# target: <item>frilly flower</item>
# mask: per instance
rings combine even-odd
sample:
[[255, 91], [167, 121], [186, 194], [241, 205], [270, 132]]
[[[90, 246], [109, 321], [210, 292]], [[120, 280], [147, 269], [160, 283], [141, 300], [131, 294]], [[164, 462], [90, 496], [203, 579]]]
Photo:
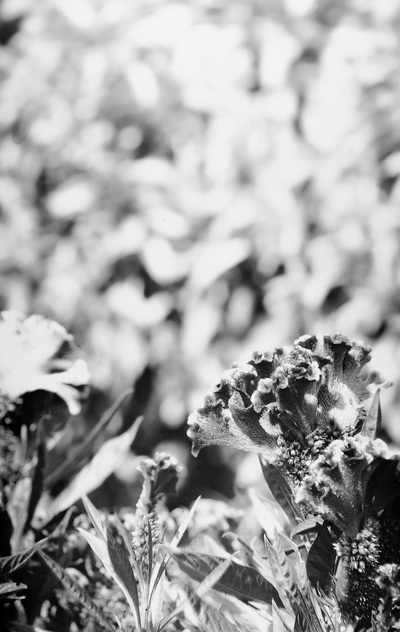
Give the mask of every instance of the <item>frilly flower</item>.
[[301, 481], [296, 490], [295, 497], [295, 502], [305, 505], [308, 509], [334, 524], [344, 533], [351, 537], [355, 537], [358, 532], [365, 513], [366, 492], [368, 483], [372, 474], [381, 462], [386, 452], [386, 444], [378, 439], [373, 440], [366, 436], [359, 434], [353, 437], [335, 440], [320, 454], [316, 460], [310, 463], [308, 473]]
[[38, 315], [27, 317], [17, 311], [5, 311], [0, 313], [0, 418], [4, 417], [8, 411], [12, 410], [24, 394], [41, 390], [54, 393], [64, 401], [71, 415], [77, 415], [81, 409], [82, 392], [89, 380], [89, 373], [86, 363], [81, 359], [72, 359], [73, 337], [59, 324]]
[[382, 377], [376, 373], [360, 373], [370, 358], [370, 348], [352, 341], [340, 334], [330, 336], [304, 336], [298, 339], [292, 347], [277, 348], [263, 353], [255, 352], [247, 364], [235, 366], [224, 374], [220, 382], [206, 398], [204, 406], [190, 416], [188, 434], [192, 441], [192, 453], [197, 455], [201, 448], [210, 445], [223, 445], [261, 453], [268, 463], [282, 462], [285, 457], [285, 446], [296, 444], [300, 450], [299, 456], [305, 450], [317, 452], [334, 440], [355, 432], [362, 424], [365, 414], [362, 402], [371, 395], [371, 385], [382, 383]]

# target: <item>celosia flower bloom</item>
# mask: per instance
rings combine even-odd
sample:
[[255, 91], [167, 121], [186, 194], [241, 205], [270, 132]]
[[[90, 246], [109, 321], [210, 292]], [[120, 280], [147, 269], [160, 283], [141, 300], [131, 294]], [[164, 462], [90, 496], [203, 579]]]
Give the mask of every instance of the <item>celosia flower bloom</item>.
[[16, 311], [0, 312], [0, 417], [4, 415], [24, 394], [40, 390], [56, 393], [65, 403], [72, 415], [78, 414], [81, 409], [82, 388], [88, 384], [89, 374], [86, 363], [81, 359], [72, 359], [73, 338], [60, 324], [37, 315], [27, 317]]
[[223, 445], [261, 453], [272, 463], [279, 459], [287, 442], [296, 442], [303, 448], [314, 447], [314, 451], [334, 438], [354, 433], [362, 421], [365, 412], [362, 406], [363, 401], [371, 395], [370, 384], [383, 381], [377, 374], [361, 375], [361, 370], [370, 358], [370, 349], [358, 343], [351, 342], [342, 335], [328, 336], [305, 336], [297, 340], [292, 347], [279, 348], [263, 353], [255, 352], [247, 364], [235, 366], [224, 374], [211, 395], [207, 396], [203, 407], [189, 417], [189, 435], [193, 442], [193, 454], [208, 445]]
[[204, 406], [189, 417], [189, 435], [193, 442], [193, 453], [197, 454], [201, 448], [212, 444], [228, 446], [261, 453], [264, 462], [275, 465], [289, 481], [295, 502], [304, 504], [308, 511], [319, 514], [350, 534], [356, 534], [361, 519], [367, 483], [386, 446], [374, 436], [353, 436], [361, 430], [367, 413], [362, 404], [371, 394], [371, 385], [382, 383], [382, 378], [376, 373], [361, 372], [370, 357], [370, 349], [339, 334], [331, 336], [305, 336], [297, 340], [292, 347], [279, 348], [263, 353], [255, 352], [247, 364], [235, 366], [224, 374], [212, 394], [206, 397]]

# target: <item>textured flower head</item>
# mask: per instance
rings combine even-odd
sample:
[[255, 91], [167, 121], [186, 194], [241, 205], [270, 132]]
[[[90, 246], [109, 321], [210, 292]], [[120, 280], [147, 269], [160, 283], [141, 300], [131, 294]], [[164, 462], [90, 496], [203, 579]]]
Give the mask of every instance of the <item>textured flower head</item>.
[[386, 444], [379, 439], [373, 440], [362, 434], [358, 434], [353, 437], [335, 440], [319, 454], [315, 461], [309, 463], [308, 473], [298, 485], [296, 491], [295, 502], [304, 504], [307, 508], [333, 523], [342, 531], [353, 538], [358, 532], [365, 513], [366, 492], [368, 483], [372, 474], [382, 461], [386, 451]]
[[82, 388], [88, 384], [89, 374], [86, 363], [81, 359], [72, 359], [73, 338], [62, 326], [55, 322], [36, 315], [26, 318], [23, 314], [13, 311], [0, 312], [0, 419], [24, 394], [40, 390], [56, 393], [65, 403], [72, 415], [78, 414], [81, 409]]
[[372, 373], [363, 375], [361, 371], [370, 358], [370, 349], [339, 334], [332, 336], [304, 336], [296, 341], [292, 347], [277, 348], [263, 353], [255, 352], [247, 364], [235, 366], [224, 374], [212, 393], [206, 397], [204, 406], [189, 417], [189, 435], [192, 440], [194, 454], [207, 445], [223, 445], [261, 453], [271, 464], [282, 457], [282, 446], [295, 442], [304, 450], [309, 448], [317, 438], [322, 448], [333, 439], [354, 433], [362, 423], [365, 413], [361, 403], [371, 395], [371, 383], [382, 383], [382, 377]]

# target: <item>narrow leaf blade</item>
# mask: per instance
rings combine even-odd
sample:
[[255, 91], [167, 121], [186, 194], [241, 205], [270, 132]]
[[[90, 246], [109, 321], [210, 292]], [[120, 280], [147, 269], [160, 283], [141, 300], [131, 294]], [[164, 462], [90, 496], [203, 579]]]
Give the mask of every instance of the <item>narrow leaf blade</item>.
[[306, 564], [307, 574], [313, 587], [319, 587], [325, 592], [329, 592], [331, 588], [336, 555], [326, 521], [320, 528], [317, 536], [308, 553]]
[[[216, 590], [244, 600], [271, 603], [273, 591], [273, 586], [255, 569], [245, 565], [237, 564], [231, 557], [227, 560], [218, 557], [205, 554], [198, 554], [182, 549], [171, 549], [172, 556], [178, 564], [181, 569], [190, 577], [196, 581], [203, 582], [211, 573], [217, 569], [216, 579], [212, 586]], [[217, 576], [222, 568], [223, 572], [219, 578]]]
[[38, 551], [41, 557], [53, 572], [56, 577], [60, 580], [63, 585], [87, 610], [92, 617], [104, 628], [104, 627], [110, 632], [115, 632], [115, 628], [107, 620], [104, 613], [97, 606], [83, 588], [69, 576], [67, 572], [56, 562], [45, 553], [39, 549]]
[[375, 393], [369, 410], [361, 430], [361, 434], [375, 440], [381, 426], [381, 417], [380, 394], [380, 388]]

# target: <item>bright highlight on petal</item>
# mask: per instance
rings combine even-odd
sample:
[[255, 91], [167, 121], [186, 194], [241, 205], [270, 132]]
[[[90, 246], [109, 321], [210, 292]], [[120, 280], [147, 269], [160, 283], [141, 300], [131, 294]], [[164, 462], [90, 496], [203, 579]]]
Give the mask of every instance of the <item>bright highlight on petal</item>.
[[[12, 405], [26, 393], [42, 390], [54, 393], [63, 399], [72, 415], [78, 414], [81, 409], [82, 388], [89, 383], [89, 373], [86, 363], [81, 359], [73, 359], [73, 337], [58, 323], [37, 315], [27, 317], [16, 311], [0, 312], [0, 398]], [[2, 410], [7, 411], [7, 406], [1, 406]]]

